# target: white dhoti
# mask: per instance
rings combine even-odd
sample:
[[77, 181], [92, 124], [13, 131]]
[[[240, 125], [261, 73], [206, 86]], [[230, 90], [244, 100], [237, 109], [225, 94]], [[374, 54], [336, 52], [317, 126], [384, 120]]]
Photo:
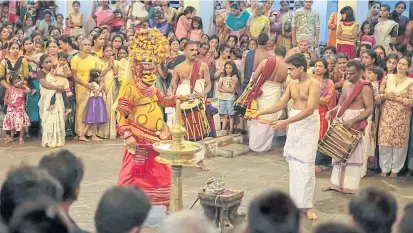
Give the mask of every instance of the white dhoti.
[[[265, 152], [271, 150], [272, 140], [274, 135], [274, 131], [271, 126], [272, 122], [278, 119], [282, 112], [281, 111], [276, 113], [260, 116], [259, 119], [253, 119], [248, 122], [249, 142], [249, 146], [250, 150], [257, 152]], [[281, 97], [281, 84], [274, 82], [270, 81], [266, 81], [261, 87], [262, 95], [257, 98], [258, 110], [265, 109], [273, 105], [278, 102]]]
[[[187, 95], [191, 94], [191, 91], [190, 80], [185, 80], [177, 87], [176, 94], [179, 95]], [[204, 140], [199, 140], [201, 141], [196, 141], [201, 144], [202, 148], [203, 149], [199, 152], [194, 154], [194, 160], [197, 162], [203, 161], [205, 156], [206, 148]], [[194, 93], [201, 93], [204, 91], [205, 85], [205, 81], [204, 79], [200, 79], [196, 81], [194, 89]], [[173, 113], [172, 115], [173, 117], [172, 121], [175, 122], [175, 109], [172, 109]]]
[[[364, 161], [367, 161], [369, 157], [373, 156], [375, 155], [375, 151], [376, 143], [375, 144], [374, 136], [375, 132], [372, 132], [372, 125], [375, 124], [372, 120], [372, 116], [370, 116], [367, 121], [369, 123], [368, 124], [365, 130], [363, 138], [364, 148]], [[363, 164], [361, 173], [361, 177], [364, 177], [367, 173], [367, 162], [366, 162], [364, 163]]]
[[[330, 188], [344, 193], [356, 193], [359, 187], [360, 180], [363, 174], [363, 164], [366, 163], [364, 144], [363, 137], [350, 155], [348, 160], [345, 166], [333, 159], [333, 169], [330, 181]], [[345, 121], [356, 117], [361, 114], [364, 109], [356, 110], [347, 109], [342, 116], [341, 119]]]
[[[290, 195], [298, 208], [313, 208], [313, 199], [315, 187], [315, 176], [314, 165], [316, 156], [320, 126], [320, 117], [317, 109], [313, 114], [304, 119], [289, 125], [287, 137], [284, 149], [284, 156], [289, 157], [289, 173]], [[300, 113], [301, 110], [291, 109], [289, 117], [293, 117]]]

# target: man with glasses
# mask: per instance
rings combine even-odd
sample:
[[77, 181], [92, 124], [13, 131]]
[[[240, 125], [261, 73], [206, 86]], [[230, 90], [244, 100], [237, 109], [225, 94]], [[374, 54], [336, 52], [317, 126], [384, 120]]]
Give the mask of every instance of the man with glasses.
[[316, 48], [318, 46], [319, 40], [320, 24], [319, 17], [318, 13], [314, 11], [311, 7], [314, 2], [310, 0], [306, 0], [304, 3], [304, 7], [296, 10], [294, 16], [292, 20], [292, 43], [293, 47], [297, 46], [298, 41], [296, 36], [304, 34], [308, 35], [309, 40], [310, 44], [310, 47]]

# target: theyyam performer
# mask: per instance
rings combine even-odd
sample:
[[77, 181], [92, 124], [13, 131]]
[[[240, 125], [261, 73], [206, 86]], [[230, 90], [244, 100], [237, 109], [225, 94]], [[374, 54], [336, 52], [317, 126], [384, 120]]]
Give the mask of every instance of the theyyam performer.
[[288, 127], [287, 139], [285, 144], [284, 151], [285, 156], [289, 158], [289, 177], [290, 195], [299, 209], [305, 209], [308, 219], [313, 220], [317, 219], [317, 216], [313, 210], [313, 200], [315, 185], [315, 163], [320, 125], [320, 120], [318, 111], [320, 95], [320, 86], [318, 81], [310, 77], [307, 73], [307, 64], [304, 54], [295, 54], [287, 58], [285, 62], [292, 80], [286, 89], [282, 97], [276, 104], [264, 109], [258, 111], [252, 112], [250, 117], [254, 119], [263, 115], [275, 113], [283, 110], [287, 105], [291, 98], [294, 103], [293, 108], [290, 110], [288, 119], [284, 120], [273, 121], [272, 126], [273, 130], [279, 130]]
[[123, 159], [118, 181], [118, 185], [135, 185], [141, 187], [150, 198], [153, 205], [162, 206], [168, 206], [170, 197], [171, 173], [170, 167], [156, 162], [155, 157], [159, 154], [153, 149], [152, 144], [161, 140], [167, 140], [171, 138], [169, 128], [163, 120], [163, 115], [161, 107], [174, 107], [178, 97], [182, 102], [188, 100], [188, 97], [174, 95], [168, 98], [163, 95], [154, 85], [156, 78], [155, 70], [158, 64], [162, 63], [168, 55], [168, 40], [156, 29], [142, 29], [137, 32], [133, 41], [129, 48], [130, 53], [129, 58], [128, 72], [122, 83], [119, 94], [119, 97], [115, 107], [118, 112], [118, 120], [117, 131], [125, 139], [125, 147]]
[[203, 170], [208, 170], [203, 162], [206, 149], [206, 147], [203, 139], [209, 135], [209, 123], [205, 113], [206, 108], [205, 101], [207, 96], [211, 89], [211, 85], [209, 69], [207, 64], [197, 59], [198, 47], [194, 41], [187, 41], [184, 46], [184, 53], [186, 60], [174, 68], [171, 84], [172, 86], [172, 92], [181, 95], [190, 95], [192, 96], [190, 101], [181, 105], [182, 113], [182, 121], [187, 133], [186, 140], [196, 141], [202, 145], [203, 149], [199, 152], [195, 154], [195, 159], [197, 163], [197, 166]]

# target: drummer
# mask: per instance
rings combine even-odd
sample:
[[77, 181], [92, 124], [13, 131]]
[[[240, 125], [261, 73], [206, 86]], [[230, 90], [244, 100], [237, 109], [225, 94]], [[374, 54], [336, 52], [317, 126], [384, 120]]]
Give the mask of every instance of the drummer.
[[[198, 98], [205, 99], [210, 91], [211, 90], [211, 86], [209, 69], [207, 64], [197, 60], [198, 47], [194, 41], [187, 41], [184, 46], [184, 53], [186, 60], [174, 68], [171, 84], [172, 88], [172, 93], [176, 94], [178, 91], [182, 95], [194, 94], [194, 98]], [[203, 162], [205, 154], [206, 149], [205, 144], [203, 140], [197, 141], [202, 145], [203, 149], [199, 152], [195, 154], [195, 159], [197, 163], [197, 166], [203, 170], [209, 170]], [[193, 81], [191, 86], [191, 77]], [[193, 88], [193, 92], [191, 92]]]

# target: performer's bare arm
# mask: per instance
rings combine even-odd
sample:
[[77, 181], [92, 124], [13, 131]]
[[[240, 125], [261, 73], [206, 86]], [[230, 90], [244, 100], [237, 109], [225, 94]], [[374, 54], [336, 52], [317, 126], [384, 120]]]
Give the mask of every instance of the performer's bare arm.
[[282, 110], [286, 107], [288, 103], [291, 98], [291, 92], [290, 90], [291, 84], [287, 86], [286, 90], [280, 100], [275, 104], [266, 109], [261, 110], [257, 112], [257, 117], [261, 115], [265, 115], [275, 113]]
[[203, 63], [201, 65], [202, 71], [202, 75], [205, 81], [205, 88], [202, 94], [202, 97], [207, 97], [207, 96], [211, 90], [211, 84], [209, 68], [207, 64]]
[[177, 67], [173, 70], [172, 81], [171, 79], [172, 90], [172, 94], [175, 94], [177, 89], [179, 79], [178, 72], [178, 67]]
[[351, 119], [350, 122], [347, 122], [345, 123], [350, 125], [350, 126], [354, 124], [367, 119], [373, 112], [374, 101], [373, 100], [373, 93], [372, 88], [368, 86], [364, 86], [362, 91], [361, 93], [363, 101], [365, 107], [365, 111], [362, 111], [358, 116]]
[[310, 82], [309, 90], [309, 94], [306, 106], [300, 113], [295, 116], [291, 117], [286, 120], [288, 124], [290, 124], [301, 120], [304, 119], [309, 116], [315, 111], [317, 111], [317, 110], [319, 106], [319, 102], [321, 90], [319, 83], [312, 81], [314, 82]]
[[253, 79], [254, 81], [258, 79], [262, 72], [265, 65], [268, 60], [269, 59], [266, 59], [262, 61], [254, 72], [252, 77], [252, 81]]

